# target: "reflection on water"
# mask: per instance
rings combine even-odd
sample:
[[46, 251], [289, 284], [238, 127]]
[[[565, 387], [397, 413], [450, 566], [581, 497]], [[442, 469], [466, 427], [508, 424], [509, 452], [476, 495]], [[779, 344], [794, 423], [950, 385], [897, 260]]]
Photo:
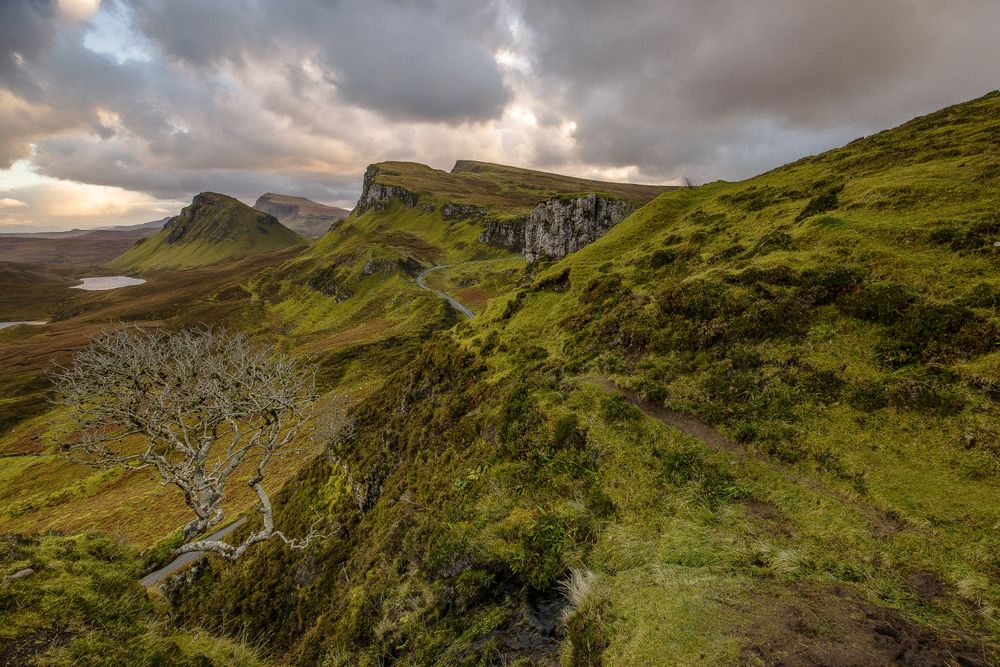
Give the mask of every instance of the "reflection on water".
[[5, 321], [7, 322], [0, 321], [0, 329], [2, 329], [13, 326], [18, 325], [24, 325], [39, 326], [48, 323], [44, 321]]
[[92, 291], [98, 291], [115, 289], [123, 287], [142, 284], [146, 282], [145, 280], [123, 276], [103, 276], [99, 277], [92, 277], [82, 278], [82, 283], [71, 288]]

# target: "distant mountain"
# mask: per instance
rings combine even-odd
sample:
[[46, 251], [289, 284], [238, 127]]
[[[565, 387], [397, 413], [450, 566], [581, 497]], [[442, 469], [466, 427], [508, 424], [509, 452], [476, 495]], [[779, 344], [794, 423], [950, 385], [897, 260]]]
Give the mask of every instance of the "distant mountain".
[[102, 264], [117, 257], [134, 245], [137, 241], [156, 234], [170, 218], [134, 225], [109, 227], [89, 230], [77, 229], [59, 232], [11, 233], [0, 234], [0, 262], [18, 262], [32, 264], [72, 265], [81, 266]]
[[272, 215], [288, 228], [308, 238], [315, 239], [319, 238], [327, 232], [332, 224], [346, 218], [351, 212], [346, 209], [320, 204], [307, 198], [273, 193], [266, 193], [257, 199], [254, 208]]
[[250, 207], [236, 199], [222, 194], [205, 192], [195, 196], [191, 204], [170, 220], [159, 233], [150, 238], [140, 240], [132, 248], [112, 262], [111, 266], [124, 269], [150, 269], [183, 268], [205, 265], [262, 253], [277, 251], [308, 243], [305, 239], [280, 223], [274, 216]]
[[105, 238], [107, 234], [98, 234], [98, 232], [111, 232], [124, 234], [136, 238], [156, 234], [171, 218], [167, 217], [162, 219], [133, 225], [123, 225], [99, 227], [90, 229], [83, 229], [75, 228], [70, 230], [50, 232], [0, 232], [0, 238], [62, 239], [99, 236]]

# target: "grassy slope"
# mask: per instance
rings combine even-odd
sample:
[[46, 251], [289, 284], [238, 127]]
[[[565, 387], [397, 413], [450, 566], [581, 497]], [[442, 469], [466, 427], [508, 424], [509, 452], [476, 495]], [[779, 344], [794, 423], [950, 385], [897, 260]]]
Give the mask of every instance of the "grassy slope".
[[[431, 330], [452, 325], [459, 317], [438, 298], [416, 287], [413, 277], [421, 267], [485, 258], [509, 257], [495, 266], [522, 267], [523, 259], [477, 243], [480, 226], [473, 221], [443, 220], [438, 210], [410, 209], [398, 205], [352, 218], [299, 255], [294, 248], [275, 255], [256, 255], [243, 261], [172, 272], [153, 272], [147, 285], [109, 292], [79, 292], [55, 283], [43, 313], [55, 322], [39, 330], [6, 330], [0, 333], [0, 452], [7, 457], [7, 474], [0, 476], [0, 522], [14, 531], [107, 531], [147, 547], [184, 521], [185, 509], [175, 489], [150, 484], [149, 475], [96, 473], [49, 454], [64, 434], [65, 417], [49, 409], [44, 400], [48, 385], [42, 373], [52, 360], [61, 361], [108, 321], [133, 321], [174, 327], [206, 322], [244, 330], [320, 365], [320, 386], [362, 397], [375, 389], [386, 376], [408, 360]], [[481, 277], [472, 263], [455, 269], [476, 274], [467, 286], [478, 297], [497, 294], [512, 277], [488, 272], [484, 263]], [[321, 447], [308, 440], [298, 456], [277, 462], [272, 483], [278, 487]], [[220, 219], [200, 215], [201, 234], [217, 233]], [[239, 511], [253, 499], [244, 488], [236, 493], [230, 511]], [[513, 169], [507, 189], [517, 189], [521, 172]], [[223, 203], [244, 214], [251, 210], [234, 200]], [[122, 508], [128, 508], [132, 521], [120, 522]]]
[[[1000, 237], [1000, 95], [994, 94], [744, 182], [715, 184], [664, 194], [592, 245], [535, 275], [532, 285], [490, 303], [484, 315], [434, 339], [359, 410], [356, 436], [333, 446], [339, 466], [324, 458], [286, 490], [283, 520], [305, 529], [315, 508], [324, 508], [333, 537], [305, 556], [272, 544], [236, 568], [213, 566], [175, 600], [190, 619], [222, 614], [293, 661], [335, 664], [421, 663], [433, 658], [459, 664], [561, 654], [573, 665], [603, 658], [610, 664], [891, 661], [908, 648], [929, 664], [946, 663], [960, 653], [973, 663], [986, 661], [1000, 635], [997, 522], [998, 412], [998, 248]], [[678, 409], [720, 427], [734, 449], [711, 446], [654, 420], [656, 403]], [[608, 386], [611, 380], [649, 399], [650, 414], [639, 412]], [[291, 570], [308, 573], [295, 585], [284, 574]], [[261, 596], [250, 608], [231, 601]]]
[[[151, 484], [147, 474], [94, 473], [49, 454], [65, 434], [65, 416], [46, 409], [40, 399], [48, 388], [41, 373], [52, 359], [62, 360], [105, 322], [122, 320], [176, 326], [205, 321], [245, 330], [321, 364], [321, 387], [350, 391], [355, 398], [362, 398], [411, 355], [432, 329], [453, 324], [458, 318], [440, 300], [415, 287], [411, 275], [422, 267], [447, 262], [504, 257], [503, 266], [519, 267], [524, 261], [476, 243], [480, 228], [474, 222], [444, 221], [439, 212], [398, 206], [356, 217], [302, 255], [292, 260], [294, 249], [279, 255], [257, 255], [246, 260], [169, 273], [153, 272], [147, 285], [108, 293], [74, 293], [71, 303], [54, 294], [47, 307], [55, 322], [41, 331], [5, 331], [0, 365], [17, 373], [6, 375], [3, 390], [11, 396], [10, 421], [0, 443], [6, 462], [0, 480], [0, 516], [6, 529], [29, 532], [52, 530], [72, 532], [98, 529], [148, 547], [184, 521], [185, 510], [176, 491]], [[293, 457], [276, 462], [270, 481], [277, 488], [318, 452], [319, 443], [309, 441]], [[246, 507], [250, 499], [246, 489], [237, 491], [228, 510], [232, 515]], [[483, 289], [501, 290], [495, 275], [485, 272]], [[25, 411], [24, 399], [40, 407], [42, 411]], [[478, 263], [462, 269], [477, 274]], [[122, 511], [129, 513], [129, 522], [121, 522]], [[19, 642], [27, 630], [17, 630]]]
[[401, 186], [436, 204], [448, 203], [473, 205], [485, 209], [497, 217], [523, 215], [540, 202], [555, 196], [600, 193], [631, 200], [637, 204], [644, 203], [672, 187], [603, 182], [490, 163], [462, 160], [457, 162], [450, 173], [417, 163], [405, 162], [387, 162], [379, 164], [380, 172], [374, 181], [378, 183]]
[[[8, 535], [0, 538], [0, 644], [0, 663], [12, 665], [107, 665], [111, 664], [230, 665], [250, 666], [263, 664], [252, 648], [202, 632], [180, 632], [169, 627], [137, 581], [141, 563], [133, 550], [124, 544], [93, 533], [71, 537], [26, 538]], [[7, 582], [6, 576], [30, 567], [36, 572], [26, 578]]]
[[[476, 273], [471, 262], [490, 262], [509, 257], [508, 267], [523, 265], [523, 261], [508, 252], [479, 244], [478, 238], [483, 229], [481, 221], [474, 218], [445, 219], [440, 208], [447, 203], [471, 203], [486, 208], [493, 217], [518, 216], [538, 202], [559, 194], [593, 191], [609, 192], [644, 203], [665, 188], [598, 182], [485, 163], [460, 162], [454, 174], [413, 163], [388, 162], [380, 164], [376, 182], [402, 187], [420, 196], [418, 207], [408, 208], [395, 201], [387, 210], [370, 210], [361, 215], [353, 215], [319, 240], [298, 260], [256, 281], [273, 327], [290, 327], [300, 351], [313, 354], [324, 350], [337, 357], [345, 345], [403, 346], [406, 356], [412, 356], [414, 342], [426, 336], [427, 330], [454, 316], [437, 297], [417, 287], [413, 279], [421, 269], [443, 264], [466, 266], [465, 296], [478, 308], [508, 285], [511, 279], [486, 272]], [[366, 357], [370, 378], [381, 378], [390, 366]]]
[[[305, 239], [279, 223], [272, 217], [256, 210], [235, 199], [213, 193], [203, 193], [195, 198], [194, 203], [170, 221], [161, 232], [154, 236], [140, 241], [132, 248], [109, 264], [113, 268], [128, 270], [156, 270], [186, 268], [209, 265], [263, 253], [276, 252], [308, 244]], [[187, 229], [182, 239], [174, 239], [178, 226], [183, 224]]]

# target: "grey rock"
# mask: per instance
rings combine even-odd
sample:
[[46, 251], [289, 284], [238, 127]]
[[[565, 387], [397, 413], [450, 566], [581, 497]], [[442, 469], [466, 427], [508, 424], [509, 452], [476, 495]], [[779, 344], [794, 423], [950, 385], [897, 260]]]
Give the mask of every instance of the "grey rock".
[[568, 199], [557, 197], [538, 204], [524, 219], [509, 221], [489, 221], [486, 230], [480, 236], [480, 241], [487, 244], [507, 248], [521, 253], [530, 261], [541, 259], [559, 259], [586, 246], [600, 238], [634, 211], [634, 205], [627, 201], [589, 194], [578, 198]]
[[527, 218], [519, 218], [511, 220], [501, 220], [491, 219], [486, 222], [486, 230], [478, 236], [480, 242], [491, 246], [505, 248], [522, 254], [525, 249], [525, 229]]
[[359, 215], [371, 210], [381, 211], [390, 207], [393, 201], [398, 201], [403, 205], [409, 208], [413, 208], [417, 206], [419, 198], [417, 194], [398, 186], [386, 185], [374, 182], [375, 177], [381, 172], [377, 165], [370, 165], [365, 172], [363, 183], [363, 192], [356, 205], [354, 211]]
[[23, 579], [28, 577], [34, 574], [35, 570], [29, 567], [18, 571], [8, 576], [7, 578], [9, 581], [13, 581]]
[[480, 218], [485, 217], [487, 213], [485, 209], [473, 205], [463, 204], [445, 203], [441, 209], [441, 214], [444, 219], [457, 219]]

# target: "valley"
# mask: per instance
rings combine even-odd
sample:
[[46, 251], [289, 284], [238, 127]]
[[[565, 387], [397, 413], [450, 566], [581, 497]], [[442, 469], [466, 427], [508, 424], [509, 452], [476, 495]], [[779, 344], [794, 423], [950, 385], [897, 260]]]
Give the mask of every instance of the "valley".
[[[989, 665], [1000, 659], [998, 551], [1000, 331], [1000, 156], [1000, 94], [993, 93], [745, 180], [679, 188], [594, 181], [462, 159], [448, 172], [407, 161], [369, 165], [356, 207], [345, 216], [302, 198], [265, 194], [254, 209], [226, 195], [204, 192], [161, 229], [118, 254], [86, 265], [0, 262], [0, 317], [47, 324], [0, 328], [0, 522], [7, 537], [4, 571], [31, 567], [22, 610], [49, 599], [36, 582], [44, 577], [95, 596], [126, 590], [139, 622], [112, 617], [115, 634], [69, 624], [36, 646], [26, 611], [6, 610], [10, 656], [46, 651], [63, 657], [98, 637], [125, 652], [114, 636], [177, 634], [185, 651], [204, 641], [236, 664], [838, 664]], [[280, 525], [296, 536], [318, 526], [325, 538], [303, 550], [270, 539], [233, 564], [212, 555], [143, 591], [137, 582], [167, 563], [190, 513], [179, 490], [155, 483], [149, 471], [94, 471], [60, 457], [60, 445], [76, 437], [46, 375], [100, 331], [120, 323], [175, 330], [202, 324], [235, 331], [314, 366], [318, 402], [338, 396], [348, 403], [351, 427], [324, 436], [320, 409], [266, 478]], [[260, 528], [251, 488], [241, 485], [224, 503], [232, 540]], [[100, 291], [70, 289], [84, 279], [131, 276], [128, 286]]]

